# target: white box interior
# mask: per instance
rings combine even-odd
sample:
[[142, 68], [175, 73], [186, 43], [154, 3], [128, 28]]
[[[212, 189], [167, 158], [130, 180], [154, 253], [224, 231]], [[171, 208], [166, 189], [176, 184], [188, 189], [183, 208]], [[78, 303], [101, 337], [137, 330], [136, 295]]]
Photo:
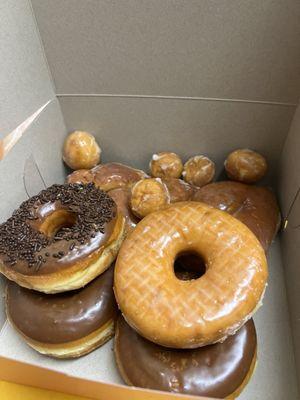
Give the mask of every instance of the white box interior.
[[[28, 127], [19, 141], [0, 163], [0, 221], [4, 221], [27, 195], [24, 186], [24, 167], [27, 161], [34, 159], [47, 185], [63, 182], [66, 172], [61, 160], [61, 147], [67, 131], [80, 128], [94, 133], [103, 149], [103, 160], [124, 162], [144, 168], [153, 152], [168, 149], [178, 152], [185, 158], [196, 153], [209, 154], [217, 163], [218, 175], [222, 177], [222, 164], [228, 152], [237, 147], [251, 147], [263, 152], [270, 162], [269, 183], [277, 183], [283, 214], [286, 215], [300, 185], [299, 140], [300, 119], [297, 115], [288, 136], [290, 125], [298, 103], [300, 54], [289, 42], [298, 37], [299, 29], [296, 18], [298, 10], [294, 1], [238, 2], [232, 0], [220, 5], [209, 1], [184, 3], [179, 1], [151, 2], [147, 8], [145, 3], [128, 0], [126, 8], [120, 3], [102, 1], [96, 2], [33, 0], [33, 7], [25, 0], [3, 0], [0, 9], [0, 18], [5, 35], [0, 35], [0, 48], [5, 50], [0, 77], [2, 100], [0, 110], [0, 140], [49, 100], [49, 104], [37, 119]], [[300, 331], [298, 299], [300, 274], [296, 272], [300, 241], [299, 230], [293, 229], [300, 221], [300, 208], [298, 198], [290, 215], [288, 229], [273, 244], [268, 255], [270, 278], [263, 306], [254, 317], [258, 335], [258, 367], [240, 399], [298, 399], [296, 360], [300, 360], [299, 347], [296, 340]], [[27, 347], [5, 320], [4, 301], [4, 279], [0, 279], [0, 318], [0, 355], [9, 358], [52, 369], [72, 376], [113, 383], [122, 383], [113, 360], [112, 341], [90, 354], [77, 360], [65, 361], [44, 357]], [[26, 179], [33, 191], [41, 185], [39, 177], [27, 172]], [[144, 49], [146, 37], [152, 43], [151, 54]], [[139, 42], [135, 37], [136, 29], [142, 37]], [[223, 37], [222, 42], [215, 38], [219, 35]], [[50, 76], [47, 60], [54, 80]], [[270, 52], [263, 56], [266, 49]]]

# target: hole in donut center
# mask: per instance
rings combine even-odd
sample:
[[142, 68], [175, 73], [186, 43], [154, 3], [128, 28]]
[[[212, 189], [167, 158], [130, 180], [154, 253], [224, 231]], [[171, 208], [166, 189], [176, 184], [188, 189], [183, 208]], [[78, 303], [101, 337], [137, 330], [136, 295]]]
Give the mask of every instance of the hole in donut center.
[[43, 233], [47, 236], [49, 237], [53, 237], [64, 228], [69, 228], [75, 225], [77, 218], [76, 214], [66, 210], [57, 210], [50, 214], [41, 225], [38, 230]]
[[192, 252], [186, 252], [178, 254], [175, 260], [174, 265], [174, 272], [176, 277], [180, 280], [192, 280], [197, 279], [204, 275], [206, 271], [206, 265], [204, 260], [198, 253], [190, 251]]

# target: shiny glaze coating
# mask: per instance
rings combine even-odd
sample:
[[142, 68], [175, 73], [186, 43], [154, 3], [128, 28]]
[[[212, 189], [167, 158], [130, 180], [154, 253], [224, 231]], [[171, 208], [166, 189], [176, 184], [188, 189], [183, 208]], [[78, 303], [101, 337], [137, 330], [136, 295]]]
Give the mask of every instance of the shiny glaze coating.
[[197, 187], [201, 187], [209, 183], [213, 180], [215, 173], [215, 166], [214, 162], [207, 157], [202, 155], [198, 155], [191, 158], [184, 164], [183, 174], [183, 179], [190, 184]]
[[130, 203], [131, 193], [130, 189], [126, 188], [117, 188], [108, 192], [108, 195], [113, 199], [117, 206], [118, 211], [123, 215], [125, 219], [126, 229], [127, 232], [131, 231], [136, 225], [140, 219], [133, 214], [130, 207]]
[[150, 178], [141, 180], [134, 184], [131, 190], [130, 206], [132, 211], [137, 217], [141, 219], [147, 215], [158, 210], [163, 208], [170, 203], [170, 197], [169, 192], [166, 186], [160, 178]]
[[74, 170], [83, 169], [87, 169], [91, 168], [95, 166], [100, 162], [101, 150], [96, 141], [94, 136], [88, 132], [80, 131], [74, 131], [73, 133], [69, 134], [64, 143], [63, 150], [63, 160], [70, 168]]
[[[265, 290], [268, 273], [266, 256], [255, 235], [242, 223], [228, 214], [202, 203], [192, 202], [182, 202], [173, 204], [144, 218], [124, 241], [117, 258], [114, 282], [114, 290], [118, 304], [128, 323], [143, 336], [156, 343], [167, 347], [180, 348], [194, 348], [218, 342], [235, 333], [253, 314], [260, 305]], [[198, 279], [185, 281], [177, 279], [174, 273], [174, 261], [179, 254], [194, 251], [205, 260], [206, 273]]]
[[107, 191], [113, 190], [119, 188], [129, 188], [136, 182], [149, 176], [143, 171], [118, 163], [107, 163], [98, 165], [90, 170], [81, 170], [75, 171], [67, 177], [67, 183], [84, 183], [93, 182], [96, 186], [102, 190]]
[[194, 187], [189, 184], [186, 182], [180, 179], [174, 178], [170, 178], [168, 179], [164, 179], [162, 180], [165, 185], [166, 185], [169, 192], [170, 198], [170, 202], [172, 203], [182, 201], [187, 201], [191, 199], [193, 195], [194, 191]]
[[23, 288], [12, 282], [8, 282], [7, 295], [7, 310], [8, 318], [18, 330], [27, 337], [36, 341], [49, 344], [67, 343], [82, 338], [99, 329], [110, 320], [116, 318], [117, 314], [117, 307], [112, 289], [114, 268], [111, 267], [97, 278], [85, 287], [78, 290], [64, 293], [47, 295], [31, 290]]
[[149, 166], [151, 174], [153, 177], [165, 179], [172, 178], [179, 178], [181, 175], [183, 169], [183, 165], [181, 160], [179, 156], [172, 152], [161, 152], [157, 154], [153, 154], [152, 158], [150, 161]]
[[[98, 231], [95, 233], [95, 237], [89, 239], [83, 244], [77, 243], [71, 251], [70, 249], [71, 241], [62, 240], [54, 242], [44, 249], [41, 250], [39, 254], [46, 260], [42, 267], [38, 271], [34, 268], [28, 268], [28, 264], [24, 261], [20, 260], [11, 268], [19, 273], [27, 275], [44, 275], [64, 269], [68, 268], [76, 263], [86, 259], [103, 246], [105, 246], [112, 234], [114, 229], [117, 217], [116, 206], [114, 208], [115, 216], [110, 222], [105, 224], [104, 233]], [[66, 223], [72, 223], [72, 216], [66, 211], [66, 207], [62, 205], [58, 200], [57, 202], [43, 204], [34, 209], [33, 208], [34, 215], [37, 219], [29, 222], [36, 230], [42, 230], [47, 224], [47, 231], [48, 229], [49, 217], [54, 220], [53, 225], [59, 224], [59, 218], [61, 218], [63, 226]], [[56, 258], [52, 257], [53, 254], [57, 254], [62, 251], [64, 252], [64, 256], [60, 258]], [[47, 252], [50, 256], [45, 256]]]
[[224, 166], [228, 177], [233, 180], [246, 183], [254, 183], [258, 181], [263, 178], [267, 171], [267, 162], [265, 158], [260, 154], [252, 150], [246, 149], [238, 149], [229, 154], [227, 158], [224, 163]]
[[235, 335], [230, 337], [224, 342], [192, 350], [177, 350], [165, 348], [155, 344], [143, 338], [125, 322], [124, 317], [119, 317], [117, 324], [115, 343], [115, 352], [118, 366], [125, 381], [129, 384], [140, 387], [200, 396], [208, 396], [216, 398], [225, 398], [241, 387], [246, 379], [256, 354], [256, 347], [257, 343], [255, 327], [252, 319], [247, 322]]
[[235, 217], [245, 224], [257, 237], [266, 252], [276, 234], [280, 224], [280, 213], [276, 198], [272, 191], [264, 187], [257, 187], [237, 182], [225, 181], [210, 184], [196, 191], [193, 197], [193, 201], [200, 201], [227, 212]]
[[92, 170], [85, 169], [81, 169], [75, 171], [69, 175], [68, 175], [67, 179], [67, 183], [83, 183], [85, 184], [93, 182], [93, 175], [91, 171]]
[[146, 173], [140, 170], [118, 163], [108, 163], [97, 166], [91, 170], [93, 177], [93, 181], [97, 187], [105, 191], [113, 190], [113, 189], [121, 187], [130, 187], [136, 182], [147, 177]]

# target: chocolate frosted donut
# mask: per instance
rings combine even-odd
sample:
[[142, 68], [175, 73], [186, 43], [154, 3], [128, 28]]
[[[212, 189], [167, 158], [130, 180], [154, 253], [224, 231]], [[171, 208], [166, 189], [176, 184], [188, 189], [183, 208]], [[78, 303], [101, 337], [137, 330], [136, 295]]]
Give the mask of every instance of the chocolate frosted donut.
[[29, 345], [41, 353], [61, 358], [77, 357], [86, 354], [107, 341], [114, 333], [114, 324], [117, 314], [117, 307], [112, 290], [114, 268], [111, 267], [84, 288], [74, 291], [52, 295], [44, 294], [23, 288], [12, 282], [8, 283], [6, 304], [8, 319]]
[[132, 230], [136, 225], [140, 219], [135, 216], [132, 212], [130, 206], [131, 191], [127, 188], [117, 188], [108, 192], [108, 195], [113, 199], [117, 206], [118, 211], [124, 216], [125, 220], [125, 230], [128, 232]]
[[196, 191], [192, 200], [203, 202], [221, 210], [225, 211], [237, 218], [246, 225], [256, 235], [265, 251], [267, 251], [280, 226], [280, 213], [276, 198], [272, 191], [264, 187], [251, 186], [243, 183], [227, 181], [210, 184]]
[[107, 191], [105, 192], [118, 188], [129, 188], [136, 182], [140, 180], [148, 177], [144, 171], [140, 170], [118, 163], [113, 163], [101, 164], [88, 171], [84, 170], [75, 171], [66, 178], [68, 183], [81, 182], [79, 183], [93, 182], [95, 186], [102, 190]]
[[104, 164], [94, 167], [92, 171], [94, 178], [94, 182], [97, 187], [105, 191], [108, 191], [116, 188], [123, 187], [130, 187], [136, 182], [147, 177], [147, 175], [144, 171], [140, 170], [118, 163], [107, 163], [109, 164]]
[[187, 201], [191, 199], [194, 192], [194, 187], [189, 184], [186, 182], [180, 179], [174, 178], [170, 178], [168, 179], [164, 179], [162, 180], [165, 185], [166, 185], [169, 192], [170, 198], [170, 202], [172, 203], [182, 201]]
[[6, 222], [0, 225], [0, 271], [11, 280], [16, 281], [19, 285], [48, 293], [53, 293], [80, 288], [89, 282], [109, 267], [116, 255], [123, 239], [124, 223], [124, 217], [119, 213], [113, 200], [105, 193], [98, 189], [92, 184], [67, 184], [65, 185], [54, 185], [23, 203]]
[[124, 317], [119, 317], [117, 324], [115, 342], [115, 355], [118, 368], [122, 377], [127, 384], [139, 387], [200, 396], [208, 396], [216, 398], [233, 398], [239, 394], [250, 378], [255, 365], [257, 343], [255, 327], [252, 319], [247, 322], [235, 335], [228, 338], [224, 342], [192, 350], [176, 350], [162, 347], [143, 338], [125, 322]]
[[93, 175], [91, 171], [92, 170], [84, 169], [79, 169], [70, 174], [67, 178], [67, 183], [80, 183], [85, 184], [94, 182], [93, 181]]

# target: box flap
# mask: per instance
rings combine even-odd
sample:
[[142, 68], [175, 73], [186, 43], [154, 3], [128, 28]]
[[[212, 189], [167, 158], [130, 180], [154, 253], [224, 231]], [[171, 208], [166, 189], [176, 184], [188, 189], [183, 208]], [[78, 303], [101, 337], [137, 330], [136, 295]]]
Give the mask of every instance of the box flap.
[[1, 0], [0, 14], [1, 26], [0, 44], [1, 52], [1, 69], [0, 80], [1, 96], [0, 119], [0, 140], [19, 125], [30, 115], [49, 100], [54, 98], [54, 93], [52, 84], [37, 30], [33, 18], [29, 1], [19, 1]]

